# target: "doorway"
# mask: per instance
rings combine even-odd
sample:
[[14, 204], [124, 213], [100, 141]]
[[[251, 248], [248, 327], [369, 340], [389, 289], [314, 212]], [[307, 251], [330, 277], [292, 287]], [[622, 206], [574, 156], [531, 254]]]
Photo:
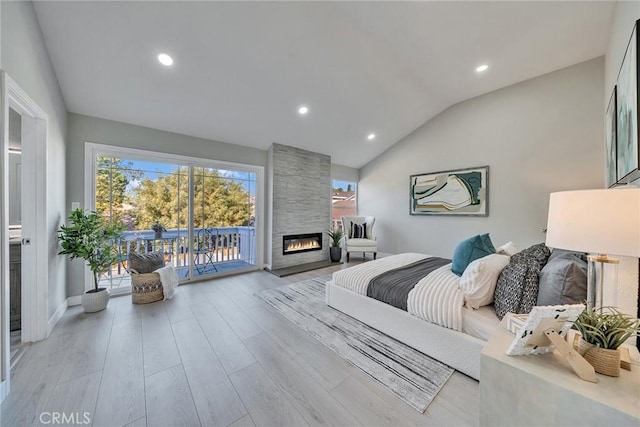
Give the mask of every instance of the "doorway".
[[0, 321], [0, 403], [9, 393], [12, 341], [14, 350], [23, 344], [46, 338], [49, 332], [47, 295], [49, 278], [48, 255], [50, 238], [47, 233], [47, 192], [47, 134], [48, 118], [44, 111], [3, 71], [0, 77], [0, 226]]

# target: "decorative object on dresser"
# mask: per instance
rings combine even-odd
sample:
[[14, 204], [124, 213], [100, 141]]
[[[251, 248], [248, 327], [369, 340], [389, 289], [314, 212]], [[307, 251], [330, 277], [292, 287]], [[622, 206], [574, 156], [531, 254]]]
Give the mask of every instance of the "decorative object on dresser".
[[603, 305], [604, 280], [608, 267], [612, 267], [610, 287], [616, 289], [618, 259], [608, 257], [606, 254], [623, 256], [640, 257], [640, 187], [610, 189], [569, 191], [552, 193], [550, 197], [546, 242], [549, 247], [599, 254], [588, 256], [587, 304], [589, 308]]
[[515, 333], [515, 337], [505, 354], [512, 356], [523, 355], [536, 355], [550, 353], [555, 347], [565, 359], [580, 378], [590, 382], [597, 382], [595, 372], [592, 366], [585, 360], [566, 342], [564, 337], [574, 321], [584, 309], [584, 304], [556, 306], [533, 307], [520, 329]]
[[638, 58], [637, 50], [639, 45], [638, 21], [636, 21], [626, 50], [618, 76], [616, 101], [617, 105], [617, 144], [616, 148], [617, 158], [617, 182], [630, 183], [640, 177], [640, 152], [638, 144], [639, 136], [638, 120], [639, 116], [638, 93], [639, 84], [637, 64]]
[[611, 307], [595, 307], [583, 311], [573, 323], [575, 327], [581, 334], [578, 350], [582, 355], [595, 369], [599, 373], [615, 377], [620, 375], [621, 354], [618, 349], [626, 340], [640, 332], [640, 320], [624, 314]]
[[488, 216], [488, 178], [489, 166], [479, 167], [411, 175], [410, 180], [410, 215], [429, 215]]
[[342, 229], [336, 228], [325, 232], [331, 240], [330, 249], [330, 258], [332, 262], [339, 262], [342, 257], [342, 249], [341, 244], [344, 237], [344, 233], [343, 233]]
[[349, 262], [350, 256], [350, 252], [362, 252], [364, 259], [366, 252], [372, 252], [374, 261], [377, 255], [377, 241], [373, 229], [375, 222], [375, 217], [371, 216], [362, 216], [352, 217], [346, 216], [341, 218], [342, 224], [342, 229], [345, 233], [344, 242], [344, 247], [346, 254], [346, 261]]
[[71, 260], [78, 258], [85, 260], [94, 277], [94, 288], [84, 293], [81, 300], [84, 311], [88, 313], [100, 311], [105, 309], [109, 300], [109, 293], [107, 288], [98, 288], [98, 281], [99, 275], [105, 273], [114, 264], [120, 261], [120, 256], [114, 244], [120, 236], [125, 227], [120, 222], [113, 222], [94, 211], [86, 211], [82, 209], [75, 209], [70, 214], [67, 225], [62, 225], [58, 231], [59, 239], [62, 249], [58, 255], [69, 255]]

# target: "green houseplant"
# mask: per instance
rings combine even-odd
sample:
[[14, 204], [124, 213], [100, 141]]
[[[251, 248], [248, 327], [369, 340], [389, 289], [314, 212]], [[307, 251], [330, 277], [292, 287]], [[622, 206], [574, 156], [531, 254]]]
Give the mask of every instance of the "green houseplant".
[[342, 230], [338, 228], [330, 230], [325, 232], [331, 240], [330, 249], [330, 258], [332, 262], [339, 262], [342, 256], [342, 249], [340, 246], [342, 240], [344, 236], [344, 234]]
[[108, 271], [111, 265], [119, 261], [119, 255], [113, 244], [120, 236], [125, 227], [120, 223], [111, 222], [106, 218], [94, 211], [86, 211], [82, 209], [75, 209], [70, 214], [67, 225], [62, 225], [58, 231], [59, 239], [62, 249], [58, 255], [69, 255], [71, 260], [78, 258], [83, 259], [94, 275], [94, 288], [82, 295], [82, 304], [86, 312], [95, 312], [106, 308], [109, 298], [108, 289], [98, 287], [98, 279], [100, 275]]
[[167, 231], [166, 227], [162, 224], [157, 221], [153, 223], [151, 227], [152, 229], [155, 233], [155, 237], [157, 238], [161, 238], [163, 232]]
[[594, 366], [596, 372], [611, 376], [619, 376], [620, 364], [620, 355], [618, 348], [629, 338], [640, 333], [640, 320], [622, 313], [611, 307], [597, 307], [585, 309], [574, 322], [574, 326], [582, 335], [579, 345], [579, 351], [586, 360]]

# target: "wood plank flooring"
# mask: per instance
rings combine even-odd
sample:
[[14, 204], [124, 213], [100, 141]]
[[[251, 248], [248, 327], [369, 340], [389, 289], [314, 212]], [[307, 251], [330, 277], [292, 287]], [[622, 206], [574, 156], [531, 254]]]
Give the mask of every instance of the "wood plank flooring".
[[88, 315], [79, 307], [69, 308], [48, 339], [29, 346], [12, 371], [11, 392], [2, 404], [0, 418], [1, 426], [42, 425], [41, 414], [45, 412], [75, 413], [82, 417], [86, 411], [94, 426], [170, 427], [177, 426], [292, 426], [323, 425], [346, 426], [474, 426], [478, 424], [479, 387], [476, 381], [456, 372], [424, 413], [419, 413], [254, 296], [256, 292], [326, 274], [346, 266], [335, 266], [280, 278], [263, 271], [181, 286], [173, 300], [146, 305], [132, 305], [129, 296], [113, 298], [106, 311]]

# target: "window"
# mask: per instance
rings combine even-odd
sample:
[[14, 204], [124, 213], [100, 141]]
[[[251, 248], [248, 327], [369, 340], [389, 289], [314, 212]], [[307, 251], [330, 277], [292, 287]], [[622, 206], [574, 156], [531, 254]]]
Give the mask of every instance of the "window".
[[113, 221], [122, 222], [126, 227], [119, 242], [114, 242], [114, 248], [119, 254], [120, 261], [100, 278], [100, 285], [114, 290], [130, 288], [128, 256], [131, 252], [143, 253], [160, 250], [164, 255], [165, 261], [174, 264], [180, 282], [200, 276], [244, 269], [254, 269], [257, 263], [256, 220], [257, 181], [263, 169], [249, 166], [221, 164], [199, 160], [193, 162], [188, 158], [152, 153], [123, 149], [98, 149], [95, 144], [86, 144], [90, 148], [94, 183], [91, 196], [95, 210]]
[[333, 180], [332, 213], [332, 226], [335, 230], [342, 227], [341, 218], [343, 216], [355, 216], [357, 213], [356, 183], [352, 182]]

